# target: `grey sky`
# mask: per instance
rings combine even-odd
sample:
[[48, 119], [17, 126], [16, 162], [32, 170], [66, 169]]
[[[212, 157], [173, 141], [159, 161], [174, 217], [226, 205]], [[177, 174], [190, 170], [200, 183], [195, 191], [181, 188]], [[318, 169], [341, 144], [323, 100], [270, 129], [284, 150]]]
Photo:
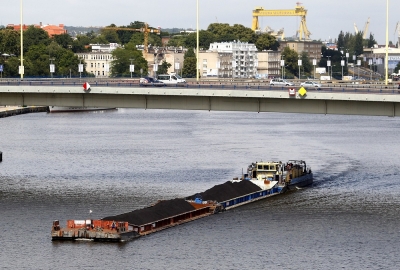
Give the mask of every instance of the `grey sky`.
[[[137, 1], [115, 0], [110, 1], [98, 0], [23, 0], [23, 24], [63, 24], [69, 26], [104, 26], [113, 23], [117, 25], [126, 25], [134, 21], [144, 21], [153, 27], [170, 28], [174, 27], [181, 28], [196, 28], [196, 0], [177, 0], [169, 1], [153, 0]], [[368, 34], [372, 32], [379, 44], [385, 44], [386, 14], [386, 0], [337, 0], [333, 1], [315, 0], [303, 0], [303, 6], [308, 10], [307, 21], [307, 27], [312, 34], [311, 38], [316, 39], [327, 40], [331, 37], [336, 39], [340, 31], [354, 33], [354, 23], [356, 23], [359, 30], [363, 30], [369, 16], [370, 22]], [[278, 1], [262, 0], [199, 0], [200, 29], [206, 29], [209, 24], [214, 22], [234, 24], [241, 24], [247, 27], [251, 27], [252, 19], [252, 11], [256, 6], [261, 6], [265, 9], [294, 9], [296, 1], [282, 0]], [[259, 21], [262, 28], [269, 26], [276, 30], [285, 28], [285, 37], [294, 35], [301, 19], [297, 17], [260, 17]], [[2, 3], [0, 11], [0, 24], [5, 25], [12, 23], [19, 24], [20, 20], [20, 1], [0, 0]], [[396, 24], [400, 19], [398, 15], [399, 5], [399, 0], [389, 0], [389, 39], [396, 43], [397, 37], [394, 33]]]

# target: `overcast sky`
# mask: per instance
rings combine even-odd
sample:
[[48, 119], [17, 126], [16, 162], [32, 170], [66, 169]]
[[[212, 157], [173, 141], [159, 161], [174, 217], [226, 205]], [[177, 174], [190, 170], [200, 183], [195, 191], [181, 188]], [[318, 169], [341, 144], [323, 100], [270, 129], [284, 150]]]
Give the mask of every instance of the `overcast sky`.
[[[151, 0], [138, 1], [112, 0], [23, 0], [23, 24], [63, 24], [67, 26], [105, 26], [113, 23], [119, 26], [128, 24], [134, 21], [143, 21], [154, 27], [169, 28], [196, 28], [196, 0], [175, 0], [171, 1]], [[310, 38], [325, 40], [337, 38], [340, 31], [354, 33], [354, 23], [356, 23], [359, 30], [363, 30], [366, 22], [370, 16], [369, 30], [367, 36], [371, 32], [380, 45], [385, 43], [386, 27], [386, 0], [337, 0], [333, 1], [321, 0], [303, 0], [302, 5], [308, 10], [307, 19], [307, 27], [312, 34]], [[252, 11], [256, 6], [261, 6], [265, 9], [294, 9], [297, 1], [279, 0], [281, 1], [259, 0], [199, 0], [200, 29], [206, 29], [210, 23], [220, 22], [218, 23], [241, 24], [247, 27], [251, 27], [252, 19]], [[278, 30], [284, 28], [286, 36], [293, 36], [298, 28], [300, 21], [300, 17], [259, 17], [259, 23], [262, 28], [269, 26], [273, 29]], [[2, 4], [0, 11], [0, 25], [15, 24], [20, 24], [20, 1], [0, 0]], [[399, 10], [399, 0], [389, 0], [389, 40], [396, 42], [398, 37], [394, 33], [397, 22], [400, 18], [398, 14]]]

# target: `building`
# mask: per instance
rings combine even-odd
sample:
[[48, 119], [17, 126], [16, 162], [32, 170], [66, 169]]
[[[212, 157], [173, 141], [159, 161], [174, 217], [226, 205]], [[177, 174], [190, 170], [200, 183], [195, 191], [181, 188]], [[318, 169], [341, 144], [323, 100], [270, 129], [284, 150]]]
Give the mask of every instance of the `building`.
[[281, 52], [279, 51], [275, 51], [270, 50], [266, 51], [262, 51], [257, 53], [258, 63], [257, 71], [258, 71], [256, 78], [263, 79], [278, 77], [280, 77], [282, 72], [281, 71], [282, 68], [280, 58], [281, 60]]
[[[64, 29], [64, 24], [54, 25], [49, 25], [51, 24], [46, 25], [42, 25], [41, 21], [39, 25], [36, 25], [38, 24], [32, 25], [36, 28], [41, 28], [48, 33], [49, 37], [53, 37], [55, 35], [59, 35], [67, 33], [67, 30]], [[7, 28], [11, 28], [16, 31], [20, 31], [21, 27], [20, 25], [9, 24], [8, 23]], [[25, 25], [25, 23], [22, 27], [24, 31], [28, 29], [31, 25]]]
[[323, 43], [318, 41], [280, 41], [280, 48], [283, 52], [283, 50], [286, 46], [295, 51], [299, 54], [301, 54], [304, 52], [306, 52], [310, 60], [315, 59], [317, 60], [317, 64], [320, 61], [321, 57], [321, 49], [323, 45]]
[[217, 42], [210, 44], [209, 50], [199, 53], [200, 73], [202, 77], [236, 78], [256, 78], [258, 61], [257, 58], [257, 50], [255, 45], [245, 42], [235, 41], [233, 42], [223, 42], [219, 43]]
[[76, 53], [76, 55], [86, 63], [85, 68], [87, 72], [92, 74], [97, 78], [108, 78], [110, 74], [110, 69], [111, 61], [113, 61], [114, 60], [112, 56], [111, 52], [87, 52], [83, 53]]

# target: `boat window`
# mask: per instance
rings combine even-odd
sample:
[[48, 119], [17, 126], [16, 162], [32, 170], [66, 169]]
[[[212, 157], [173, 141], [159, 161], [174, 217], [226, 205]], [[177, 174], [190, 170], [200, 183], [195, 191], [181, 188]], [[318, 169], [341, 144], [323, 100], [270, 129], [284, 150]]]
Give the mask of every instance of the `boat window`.
[[261, 170], [262, 169], [262, 165], [258, 165], [257, 168], [257, 169]]
[[275, 170], [275, 166], [273, 165], [271, 165], [270, 168], [270, 170]]
[[264, 170], [269, 170], [269, 165], [264, 165]]

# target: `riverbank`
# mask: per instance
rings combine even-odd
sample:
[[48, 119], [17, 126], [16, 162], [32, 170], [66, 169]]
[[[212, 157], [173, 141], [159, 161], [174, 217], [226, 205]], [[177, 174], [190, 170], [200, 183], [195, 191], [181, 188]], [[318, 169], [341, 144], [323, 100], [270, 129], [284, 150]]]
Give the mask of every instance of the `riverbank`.
[[0, 118], [2, 118], [12, 116], [29, 113], [42, 112], [47, 112], [48, 108], [47, 106], [30, 106], [26, 107], [14, 106], [7, 106], [5, 107], [0, 107]]

